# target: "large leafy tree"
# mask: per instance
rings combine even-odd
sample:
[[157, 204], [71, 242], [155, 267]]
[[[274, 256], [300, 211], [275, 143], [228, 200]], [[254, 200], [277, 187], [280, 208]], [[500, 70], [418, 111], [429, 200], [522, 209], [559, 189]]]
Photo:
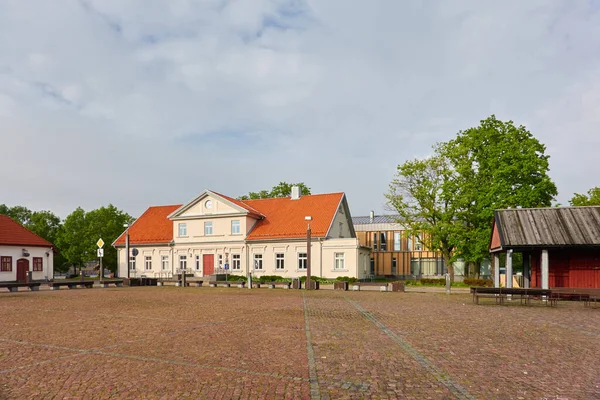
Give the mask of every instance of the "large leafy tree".
[[549, 176], [549, 157], [545, 153], [545, 146], [536, 139], [524, 126], [515, 126], [512, 121], [502, 122], [493, 115], [482, 121], [479, 126], [459, 132], [456, 138], [438, 146], [438, 152], [448, 158], [457, 177], [449, 188], [454, 193], [452, 201], [460, 211], [459, 218], [465, 227], [457, 244], [457, 253], [468, 262], [473, 262], [477, 267], [489, 254], [488, 250], [494, 210], [512, 207], [534, 207], [551, 206], [552, 201], [557, 194], [557, 188]]
[[452, 263], [459, 233], [463, 228], [457, 217], [458, 212], [452, 200], [452, 194], [449, 189], [456, 177], [447, 159], [437, 153], [432, 157], [407, 161], [398, 167], [396, 176], [390, 185], [389, 191], [386, 195], [389, 204], [399, 215], [398, 222], [404, 225], [406, 229], [406, 234], [418, 236], [420, 240], [428, 249], [441, 252], [446, 263], [452, 280], [454, 279], [454, 272]]
[[[460, 257], [478, 266], [487, 255], [494, 210], [511, 207], [532, 207], [549, 206], [557, 193], [556, 187], [548, 175], [549, 165], [544, 146], [523, 126], [515, 126], [512, 121], [504, 122], [497, 119], [492, 114], [477, 127], [459, 132], [456, 139], [434, 146], [434, 156], [424, 160], [409, 161], [399, 166], [397, 176], [391, 186], [387, 201], [400, 215], [404, 224], [414, 231], [419, 229], [432, 237], [432, 243], [425, 243], [432, 250], [441, 251], [446, 262]], [[450, 275], [453, 280], [453, 269], [448, 263]]]
[[6, 215], [22, 225], [27, 226], [30, 220], [32, 213], [32, 211], [27, 208], [23, 206], [17, 206], [9, 207], [4, 204], [0, 204], [0, 214]]
[[580, 194], [576, 193], [570, 201], [569, 200], [571, 206], [600, 206], [600, 187], [595, 187], [589, 190], [588, 190], [587, 194]]
[[86, 212], [80, 207], [79, 207], [66, 217], [58, 235], [57, 244], [62, 254], [69, 263], [77, 267], [82, 267], [85, 262], [93, 259], [92, 248], [89, 244], [89, 239], [87, 233]]
[[123, 226], [128, 222], [132, 221], [132, 217], [126, 213], [118, 209], [110, 203], [107, 207], [103, 207], [87, 212], [85, 217], [87, 228], [87, 233], [86, 242], [91, 245], [91, 251], [95, 253], [97, 248], [96, 243], [101, 237], [105, 243], [104, 249], [103, 266], [114, 272], [117, 267], [117, 250], [110, 245], [124, 230]]
[[279, 184], [271, 188], [271, 190], [262, 190], [258, 192], [251, 192], [246, 195], [239, 196], [238, 199], [241, 200], [252, 200], [257, 199], [272, 198], [287, 197], [291, 195], [293, 185], [294, 186], [299, 186], [301, 195], [310, 195], [311, 193], [310, 189], [302, 182], [298, 183], [294, 183], [280, 182]]

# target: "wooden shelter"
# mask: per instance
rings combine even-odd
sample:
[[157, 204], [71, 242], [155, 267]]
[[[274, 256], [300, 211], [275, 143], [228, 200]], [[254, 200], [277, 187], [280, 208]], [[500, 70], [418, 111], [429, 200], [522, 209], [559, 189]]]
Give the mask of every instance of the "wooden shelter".
[[600, 206], [567, 207], [496, 210], [489, 250], [493, 257], [494, 267], [494, 281], [496, 288], [500, 285], [499, 267], [499, 254], [506, 252], [506, 287], [512, 287], [512, 253], [517, 252], [523, 254], [523, 279], [525, 287], [539, 287], [545, 289], [562, 287], [577, 288], [600, 288]]

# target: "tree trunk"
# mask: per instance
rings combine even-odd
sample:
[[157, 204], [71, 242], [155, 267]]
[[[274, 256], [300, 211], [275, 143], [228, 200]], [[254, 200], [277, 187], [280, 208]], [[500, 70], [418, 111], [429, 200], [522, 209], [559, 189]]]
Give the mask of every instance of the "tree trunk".
[[450, 276], [450, 280], [452, 284], [454, 281], [454, 267], [450, 260], [451, 260], [451, 256], [445, 252], [443, 254], [444, 261], [448, 269], [448, 272]]

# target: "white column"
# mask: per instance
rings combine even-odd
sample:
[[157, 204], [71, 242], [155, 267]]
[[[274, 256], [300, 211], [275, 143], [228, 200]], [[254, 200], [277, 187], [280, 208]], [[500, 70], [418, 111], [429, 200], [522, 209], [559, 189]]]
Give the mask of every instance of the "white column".
[[500, 270], [499, 272], [500, 264], [500, 258], [498, 253], [494, 253], [493, 257], [494, 275], [494, 287], [499, 288], [500, 286]]
[[542, 289], [549, 289], [549, 264], [548, 251], [546, 250], [542, 250], [541, 255], [541, 283]]
[[507, 250], [506, 257], [506, 288], [512, 288], [513, 286], [513, 281], [512, 283], [513, 278], [512, 259], [512, 255], [513, 251], [511, 250]]
[[523, 261], [523, 287], [526, 288], [530, 288], [530, 257], [529, 253], [522, 253]]

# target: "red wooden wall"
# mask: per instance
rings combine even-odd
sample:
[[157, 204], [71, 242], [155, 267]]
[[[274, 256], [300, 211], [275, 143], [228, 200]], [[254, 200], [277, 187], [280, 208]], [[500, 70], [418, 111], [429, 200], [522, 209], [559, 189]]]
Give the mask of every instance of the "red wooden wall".
[[[549, 288], [556, 287], [587, 288], [600, 288], [600, 249], [590, 250], [582, 250], [553, 249], [549, 251]], [[541, 287], [540, 264], [541, 266], [541, 251], [535, 251], [531, 253], [531, 265], [532, 269], [531, 284], [532, 287]]]

